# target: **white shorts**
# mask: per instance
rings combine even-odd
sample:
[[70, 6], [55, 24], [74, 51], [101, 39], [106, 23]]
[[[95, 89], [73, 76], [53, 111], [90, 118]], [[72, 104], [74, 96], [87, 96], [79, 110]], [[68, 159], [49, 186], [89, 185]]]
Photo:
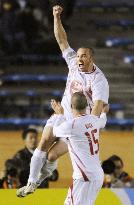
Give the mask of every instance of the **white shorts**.
[[102, 180], [98, 180], [90, 181], [85, 182], [85, 181], [78, 179], [73, 181], [73, 185], [69, 188], [68, 193], [66, 199], [64, 203], [64, 205], [94, 205], [96, 197], [99, 192], [101, 188], [103, 183]]
[[[45, 128], [47, 126], [54, 127], [55, 123], [56, 123], [58, 115], [57, 114], [53, 114], [47, 121], [46, 126], [45, 124]], [[67, 144], [68, 142], [66, 138], [60, 138], [60, 140], [61, 140]]]

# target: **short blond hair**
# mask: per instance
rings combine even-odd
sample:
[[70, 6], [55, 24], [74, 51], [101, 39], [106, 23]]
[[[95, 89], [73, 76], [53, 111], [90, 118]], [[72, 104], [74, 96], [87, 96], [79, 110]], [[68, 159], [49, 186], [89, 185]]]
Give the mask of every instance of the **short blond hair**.
[[80, 111], [86, 109], [87, 105], [88, 106], [86, 97], [85, 96], [82, 92], [77, 92], [73, 94], [71, 100], [71, 105], [72, 109], [73, 109]]

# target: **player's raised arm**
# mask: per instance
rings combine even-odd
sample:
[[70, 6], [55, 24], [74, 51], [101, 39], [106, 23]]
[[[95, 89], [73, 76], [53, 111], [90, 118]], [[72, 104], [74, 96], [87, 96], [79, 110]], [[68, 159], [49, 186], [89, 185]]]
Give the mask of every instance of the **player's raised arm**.
[[61, 6], [57, 5], [53, 7], [54, 24], [54, 34], [60, 48], [62, 52], [69, 47], [69, 45], [67, 39], [67, 35], [63, 27], [61, 20], [61, 14], [63, 10], [63, 8]]
[[63, 116], [64, 111], [60, 103], [58, 101], [58, 104], [55, 100], [51, 100], [51, 106], [54, 111], [57, 115], [57, 118], [54, 124], [53, 131], [53, 135], [56, 137], [65, 138], [71, 135], [71, 128], [70, 130], [71, 126], [70, 123], [66, 122], [64, 115]]
[[102, 112], [104, 104], [108, 104], [109, 90], [109, 86], [107, 81], [105, 77], [104, 78], [102, 74], [102, 76], [96, 75], [96, 77], [92, 84], [92, 97], [94, 104], [94, 106], [93, 106], [91, 114], [98, 116], [100, 116], [100, 115]]
[[100, 116], [101, 112], [102, 112], [103, 104], [104, 104], [102, 100], [96, 100], [93, 107], [91, 114], [93, 115]]
[[106, 115], [109, 111], [109, 105], [107, 104], [108, 105], [104, 105], [102, 111], [101, 116], [100, 114], [99, 125], [100, 128], [104, 128], [106, 124], [107, 120], [107, 116]]

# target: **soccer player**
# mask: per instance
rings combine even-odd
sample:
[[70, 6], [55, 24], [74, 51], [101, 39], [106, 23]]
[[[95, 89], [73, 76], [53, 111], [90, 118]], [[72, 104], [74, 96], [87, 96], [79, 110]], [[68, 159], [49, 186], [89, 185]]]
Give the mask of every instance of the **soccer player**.
[[[71, 97], [73, 93], [78, 92], [82, 92], [86, 97], [88, 105], [86, 110], [87, 114], [92, 114], [98, 116], [102, 113], [103, 105], [108, 103], [109, 92], [109, 88], [107, 80], [101, 70], [94, 64], [94, 60], [93, 58], [94, 54], [92, 48], [88, 48], [82, 47], [78, 49], [77, 53], [70, 47], [68, 42], [66, 33], [62, 25], [61, 19], [60, 17], [63, 10], [61, 6], [58, 5], [53, 7], [54, 25], [54, 31], [55, 37], [57, 41], [62, 52], [63, 56], [67, 63], [69, 70], [65, 91], [63, 97], [61, 104], [64, 109], [64, 115], [67, 120], [72, 118], [71, 105]], [[30, 170], [30, 174], [27, 187], [27, 191], [25, 191], [25, 195], [30, 192], [32, 192], [36, 189], [36, 185], [38, 180], [39, 173], [41, 169], [45, 163], [47, 159], [47, 154], [52, 144], [55, 140], [53, 136], [52, 129], [54, 125], [58, 115], [53, 115], [48, 121], [44, 129], [41, 140], [37, 148], [34, 153], [31, 161]], [[48, 163], [49, 171], [52, 172], [56, 167], [56, 159], [64, 154], [69, 150], [65, 141], [61, 139], [55, 145], [51, 150], [51, 154], [49, 155], [49, 159]], [[20, 192], [18, 190], [18, 195], [22, 196], [21, 195], [23, 189], [21, 189]], [[50, 168], [49, 165], [50, 161], [51, 163]], [[45, 165], [45, 169], [48, 167]]]
[[53, 131], [54, 136], [67, 139], [69, 152], [72, 163], [73, 169], [73, 184], [70, 188], [66, 199], [64, 204], [67, 205], [89, 205], [87, 204], [93, 205], [95, 201], [97, 195], [102, 186], [103, 182], [104, 176], [103, 170], [102, 170], [99, 158], [99, 134], [100, 128], [104, 128], [106, 123], [106, 112], [108, 112], [108, 106], [104, 107], [100, 116], [100, 118], [94, 115], [88, 115], [86, 111], [87, 103], [86, 97], [83, 93], [77, 92], [72, 95], [71, 101], [71, 106], [73, 115], [73, 119], [64, 122], [58, 126], [55, 125]]

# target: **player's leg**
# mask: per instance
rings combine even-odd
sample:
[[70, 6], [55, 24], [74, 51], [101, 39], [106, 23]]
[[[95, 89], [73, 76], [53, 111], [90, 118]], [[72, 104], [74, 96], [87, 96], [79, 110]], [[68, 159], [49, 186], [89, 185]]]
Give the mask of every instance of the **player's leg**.
[[57, 168], [57, 159], [61, 156], [68, 152], [68, 147], [66, 143], [62, 140], [59, 139], [59, 141], [55, 142], [51, 147], [48, 153], [46, 164], [44, 164], [39, 175], [37, 183], [39, 186], [43, 180], [49, 176], [51, 176], [53, 171]]
[[[52, 128], [58, 116], [54, 115], [47, 121], [47, 124], [44, 129], [43, 132], [42, 137], [38, 146], [33, 155], [31, 159], [30, 168], [30, 173], [27, 186], [23, 187], [17, 191], [17, 196], [22, 197], [26, 196], [26, 195], [34, 192], [40, 183], [44, 179], [47, 177], [56, 169], [57, 165], [56, 159], [68, 151], [67, 146], [63, 141], [60, 141], [52, 146], [53, 144], [57, 139], [58, 138], [54, 138], [53, 133], [53, 128]], [[49, 153], [48, 156], [48, 160], [46, 160], [47, 158], [47, 152]]]
[[22, 197], [26, 196], [29, 193], [33, 193], [37, 187], [37, 185], [36, 183], [38, 179], [39, 174], [42, 168], [46, 161], [47, 156], [47, 152], [52, 144], [55, 140], [56, 138], [53, 137], [52, 131], [52, 127], [56, 116], [52, 116], [48, 121], [46, 126], [45, 127], [43, 131], [42, 137], [40, 141], [38, 146], [34, 152], [34, 153], [31, 159], [30, 168], [30, 173], [27, 186], [22, 188], [17, 191], [17, 196]]
[[66, 199], [64, 203], [64, 205], [74, 205], [72, 204], [78, 205], [82, 204], [83, 205], [88, 205], [86, 204], [94, 205], [97, 195], [99, 192], [102, 186], [102, 181], [88, 181], [86, 182], [82, 180], [74, 180], [73, 184], [74, 185], [69, 188], [68, 193]]
[[87, 190], [87, 199], [84, 204], [86, 205], [88, 203], [92, 205], [96, 204], [95, 203], [95, 201], [99, 192], [100, 191], [103, 184], [103, 180], [96, 180], [89, 183], [91, 184], [87, 187], [84, 188]]
[[48, 154], [47, 159], [52, 162], [56, 160], [61, 156], [68, 152], [68, 148], [67, 144], [64, 140], [60, 139], [58, 139], [60, 140], [56, 142], [49, 151]]
[[46, 126], [43, 131], [42, 137], [40, 141], [38, 146], [34, 152], [34, 153], [31, 159], [30, 168], [30, 173], [28, 181], [30, 183], [35, 183], [37, 182], [39, 173], [42, 167], [45, 163], [46, 161], [47, 153], [52, 144], [54, 143], [55, 139], [53, 136], [52, 129], [52, 127], [50, 126]]

